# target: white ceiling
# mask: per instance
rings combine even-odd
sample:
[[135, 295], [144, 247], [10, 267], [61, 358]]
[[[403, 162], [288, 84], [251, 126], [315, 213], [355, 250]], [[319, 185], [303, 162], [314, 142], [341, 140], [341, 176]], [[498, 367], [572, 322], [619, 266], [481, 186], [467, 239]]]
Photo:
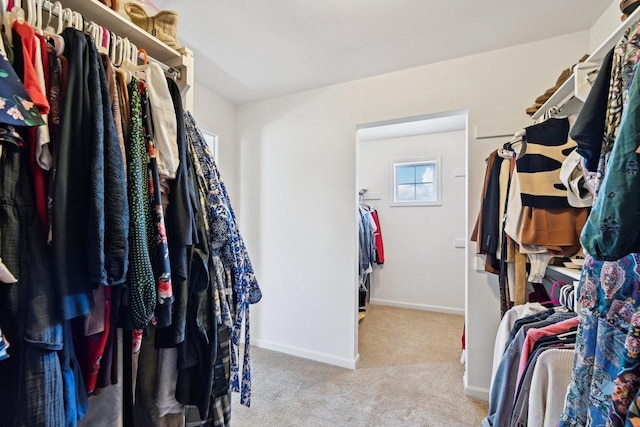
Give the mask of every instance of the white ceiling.
[[182, 43], [192, 48], [196, 56], [196, 80], [233, 102], [240, 104], [478, 53], [557, 36], [590, 28], [612, 2], [599, 0], [310, 0], [152, 0], [161, 9], [174, 9], [180, 13], [179, 33]]
[[433, 134], [465, 130], [466, 126], [466, 114], [459, 112], [447, 113], [401, 119], [378, 123], [374, 123], [358, 129], [357, 135], [359, 142], [399, 138], [422, 135]]

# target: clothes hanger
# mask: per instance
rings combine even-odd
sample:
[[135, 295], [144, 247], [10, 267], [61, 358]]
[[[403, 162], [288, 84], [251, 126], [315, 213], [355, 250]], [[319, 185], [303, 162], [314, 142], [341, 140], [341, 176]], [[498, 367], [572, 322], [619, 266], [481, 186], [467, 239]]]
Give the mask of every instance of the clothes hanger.
[[57, 7], [62, 7], [60, 2], [56, 2], [54, 3], [49, 5], [48, 12], [48, 19], [44, 29], [45, 32], [54, 33], [55, 29], [51, 26], [51, 21], [53, 16], [53, 12], [56, 8]]
[[[148, 56], [145, 49], [138, 49], [136, 45], [132, 43], [130, 49], [130, 62], [131, 66], [128, 67], [130, 71], [132, 71], [137, 78], [145, 80], [146, 76], [146, 72], [149, 68], [148, 63]], [[145, 56], [142, 65], [137, 65], [139, 60], [140, 52], [144, 52]]]
[[78, 12], [74, 11], [72, 13], [72, 25], [76, 30], [83, 31], [84, 27], [84, 19], [82, 15]]
[[43, 18], [42, 20], [43, 10], [43, 1], [45, 0], [34, 0], [35, 2], [35, 13], [36, 11], [35, 20], [36, 20], [35, 24], [35, 28], [39, 31], [40, 35], [43, 35], [43, 28], [42, 24]]
[[84, 32], [90, 36], [93, 44], [97, 47], [97, 27], [99, 26], [92, 21], [88, 21], [90, 22], [85, 22], [84, 27]]
[[116, 60], [114, 61], [117, 66], [118, 66], [122, 65], [123, 61], [124, 39], [123, 39], [119, 36], [117, 36], [117, 40], [115, 49], [116, 51]]
[[116, 51], [117, 39], [117, 35], [114, 33], [109, 32], [109, 36], [110, 38], [108, 50], [109, 50], [109, 54], [112, 64], [114, 64], [115, 66], [116, 58]]
[[109, 31], [105, 28], [101, 26], [98, 26], [99, 31], [99, 35], [98, 48], [99, 53], [109, 56], [109, 45], [111, 40], [111, 36]]
[[573, 330], [573, 327], [572, 330], [556, 335], [556, 339], [565, 340], [574, 336], [577, 334], [577, 330]]
[[58, 9], [58, 24], [56, 30], [56, 34], [61, 34], [64, 28], [65, 20], [65, 9], [63, 9], [62, 5], [59, 1], [55, 1], [53, 9], [54, 13], [55, 13], [57, 7]]
[[35, 23], [35, 0], [26, 0], [26, 22], [32, 27], [34, 27]]
[[[56, 56], [61, 56], [64, 52], [65, 45], [64, 43], [64, 39], [59, 35], [62, 31], [63, 15], [63, 9], [61, 3], [57, 0], [54, 4], [49, 4], [48, 17], [47, 23], [43, 31], [44, 35], [54, 42], [53, 44], [56, 52]], [[57, 30], [51, 26], [51, 22], [52, 18], [57, 10], [58, 18], [58, 28]]]
[[137, 54], [138, 50], [136, 46], [126, 38], [124, 40], [123, 56], [123, 60], [120, 66], [122, 68], [134, 72], [139, 70], [137, 63]]
[[101, 26], [98, 26], [99, 34], [98, 49], [99, 53], [109, 56], [109, 47], [111, 39], [110, 32], [105, 28]]
[[18, 21], [18, 23], [23, 24], [25, 21], [25, 12], [22, 8], [22, 4], [21, 0], [15, 0], [14, 5], [14, 6], [11, 11], [12, 19], [11, 18], [12, 24], [14, 21]]
[[1, 22], [5, 29], [4, 34], [10, 44], [12, 44], [12, 30], [11, 32], [12, 19], [10, 11], [7, 10], [8, 6], [8, 2], [5, 0], [1, 0], [2, 4], [2, 20]]
[[62, 21], [62, 25], [59, 24], [59, 34], [63, 32], [63, 28], [67, 28], [72, 27], [72, 21], [73, 17], [71, 9], [65, 7], [62, 11], [61, 18], [60, 16], [60, 21]]
[[137, 57], [139, 58], [142, 53], [143, 56], [143, 60], [142, 58], [143, 64], [143, 65], [147, 65], [148, 63], [148, 54], [146, 50], [142, 48], [139, 48], [137, 52]]
[[130, 84], [132, 79], [132, 71], [128, 69], [129, 65], [128, 63], [127, 52], [130, 51], [130, 41], [126, 37], [123, 39], [118, 36], [117, 53], [117, 64], [121, 70], [125, 73], [126, 84]]
[[131, 63], [136, 65], [137, 67], [138, 59], [138, 49], [136, 45], [132, 43], [131, 42], [130, 53], [130, 59]]

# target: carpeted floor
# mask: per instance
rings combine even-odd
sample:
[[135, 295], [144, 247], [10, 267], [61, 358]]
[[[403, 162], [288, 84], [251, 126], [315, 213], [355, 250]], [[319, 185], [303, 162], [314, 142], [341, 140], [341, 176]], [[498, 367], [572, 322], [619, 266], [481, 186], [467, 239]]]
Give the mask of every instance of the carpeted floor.
[[367, 317], [360, 323], [359, 336], [360, 363], [356, 371], [336, 367], [258, 348], [252, 348], [253, 400], [251, 409], [240, 406], [236, 395], [233, 402], [232, 423], [234, 427], [288, 427], [293, 426], [316, 427], [351, 426], [355, 427], [420, 426], [478, 426], [488, 410], [487, 403], [463, 396], [463, 368], [460, 362], [460, 340], [463, 324], [463, 316], [443, 314], [381, 306], [368, 306]]

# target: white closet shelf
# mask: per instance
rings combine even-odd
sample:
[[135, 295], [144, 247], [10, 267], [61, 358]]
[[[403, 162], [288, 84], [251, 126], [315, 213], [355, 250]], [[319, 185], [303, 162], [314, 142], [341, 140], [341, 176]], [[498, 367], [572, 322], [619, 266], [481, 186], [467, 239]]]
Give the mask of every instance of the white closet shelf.
[[575, 74], [572, 74], [563, 85], [559, 87], [549, 99], [531, 116], [533, 120], [537, 120], [551, 108], [557, 106], [564, 105], [574, 97], [576, 85]]
[[63, 8], [69, 8], [80, 13], [83, 17], [85, 22], [92, 21], [99, 25], [104, 27], [122, 37], [126, 37], [139, 48], [144, 48], [150, 56], [162, 62], [171, 62], [181, 57], [179, 52], [145, 31], [118, 13], [96, 0], [62, 0]]
[[561, 274], [565, 276], [569, 277], [575, 280], [579, 280], [580, 278], [581, 273], [581, 269], [572, 269], [564, 267], [559, 266], [555, 266], [549, 265], [547, 269]]
[[[618, 27], [589, 57], [585, 62], [595, 64], [599, 67], [607, 53], [615, 46], [627, 29], [640, 19], [640, 6], [624, 21]], [[564, 105], [575, 97], [577, 85], [578, 85], [576, 73], [573, 73], [570, 77], [538, 110], [538, 111], [531, 116], [534, 121], [539, 118], [553, 107]]]

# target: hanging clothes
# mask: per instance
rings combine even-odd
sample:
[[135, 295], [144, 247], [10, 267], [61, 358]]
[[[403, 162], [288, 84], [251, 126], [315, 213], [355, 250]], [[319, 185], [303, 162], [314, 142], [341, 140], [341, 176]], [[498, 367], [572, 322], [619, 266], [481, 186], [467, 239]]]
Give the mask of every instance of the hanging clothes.
[[162, 197], [167, 199], [168, 205], [165, 218], [166, 224], [166, 231], [169, 247], [170, 264], [174, 299], [172, 316], [173, 320], [171, 325], [165, 328], [159, 328], [156, 333], [156, 346], [164, 348], [172, 347], [184, 341], [187, 310], [188, 293], [189, 255], [191, 247], [197, 239], [195, 235], [195, 212], [192, 204], [191, 195], [195, 193], [191, 177], [193, 173], [190, 159], [187, 154], [187, 144], [181, 96], [179, 88], [173, 80], [168, 78], [167, 83], [174, 107], [177, 127], [176, 133], [179, 156], [179, 163], [175, 179], [169, 181], [169, 194]]
[[[153, 63], [135, 73], [115, 68], [107, 54], [99, 54], [92, 37], [69, 27], [59, 36], [41, 36], [26, 22], [13, 23], [13, 44], [0, 43], [0, 280], [0, 426], [86, 426], [103, 423], [131, 425], [181, 425], [195, 413], [203, 425], [230, 426], [231, 391], [241, 392], [241, 404], [251, 405], [249, 305], [259, 302], [262, 296], [226, 190], [212, 156], [191, 114], [183, 110], [180, 88]], [[246, 345], [240, 363], [240, 336]]]
[[[93, 306], [93, 287], [99, 285], [116, 285], [124, 282], [127, 269], [128, 206], [124, 201], [126, 192], [122, 159], [113, 121], [104, 71], [94, 44], [88, 42], [86, 34], [69, 28], [61, 34], [65, 41], [65, 56], [69, 61], [68, 89], [67, 98], [75, 101], [65, 103], [60, 141], [56, 150], [56, 178], [53, 194], [52, 216], [54, 272], [60, 294], [63, 316], [68, 319], [87, 314]], [[105, 237], [105, 218], [109, 219], [109, 235]], [[86, 206], [86, 210], [77, 206]]]
[[385, 260], [384, 255], [384, 249], [382, 233], [378, 213], [374, 208], [371, 213], [375, 226], [376, 230], [374, 233], [375, 256], [375, 262], [379, 265], [383, 265]]
[[[232, 390], [240, 393], [241, 403], [249, 406], [251, 399], [250, 342], [250, 328], [249, 305], [259, 302], [262, 297], [245, 244], [238, 230], [235, 214], [231, 206], [228, 194], [208, 146], [190, 113], [185, 112], [185, 122], [191, 157], [199, 182], [200, 190], [200, 201], [208, 230], [207, 235], [212, 253], [218, 255], [229, 267], [233, 274], [236, 305], [231, 332], [231, 376], [230, 385]], [[239, 347], [243, 321], [244, 323], [244, 350], [241, 379], [237, 352]], [[222, 320], [226, 323], [232, 316], [228, 306], [222, 297]]]
[[[633, 242], [635, 235], [633, 231], [619, 229], [619, 213], [634, 213], [635, 199], [625, 200], [625, 208], [621, 209], [621, 198], [625, 192], [631, 198], [636, 184], [634, 180], [637, 144], [633, 138], [638, 121], [638, 104], [640, 100], [640, 81], [636, 75], [640, 26], [635, 24], [627, 30], [614, 49], [606, 112], [606, 122], [597, 171], [594, 206], [581, 237], [586, 255], [578, 291], [578, 299], [582, 306], [579, 316], [580, 322], [572, 376], [559, 426], [586, 425], [609, 425], [614, 426], [633, 425], [635, 409], [633, 403], [640, 387], [638, 348], [637, 338], [639, 333], [637, 314], [640, 309], [638, 253], [628, 253], [635, 250]], [[616, 241], [619, 232], [627, 233], [629, 239], [625, 236]]]

